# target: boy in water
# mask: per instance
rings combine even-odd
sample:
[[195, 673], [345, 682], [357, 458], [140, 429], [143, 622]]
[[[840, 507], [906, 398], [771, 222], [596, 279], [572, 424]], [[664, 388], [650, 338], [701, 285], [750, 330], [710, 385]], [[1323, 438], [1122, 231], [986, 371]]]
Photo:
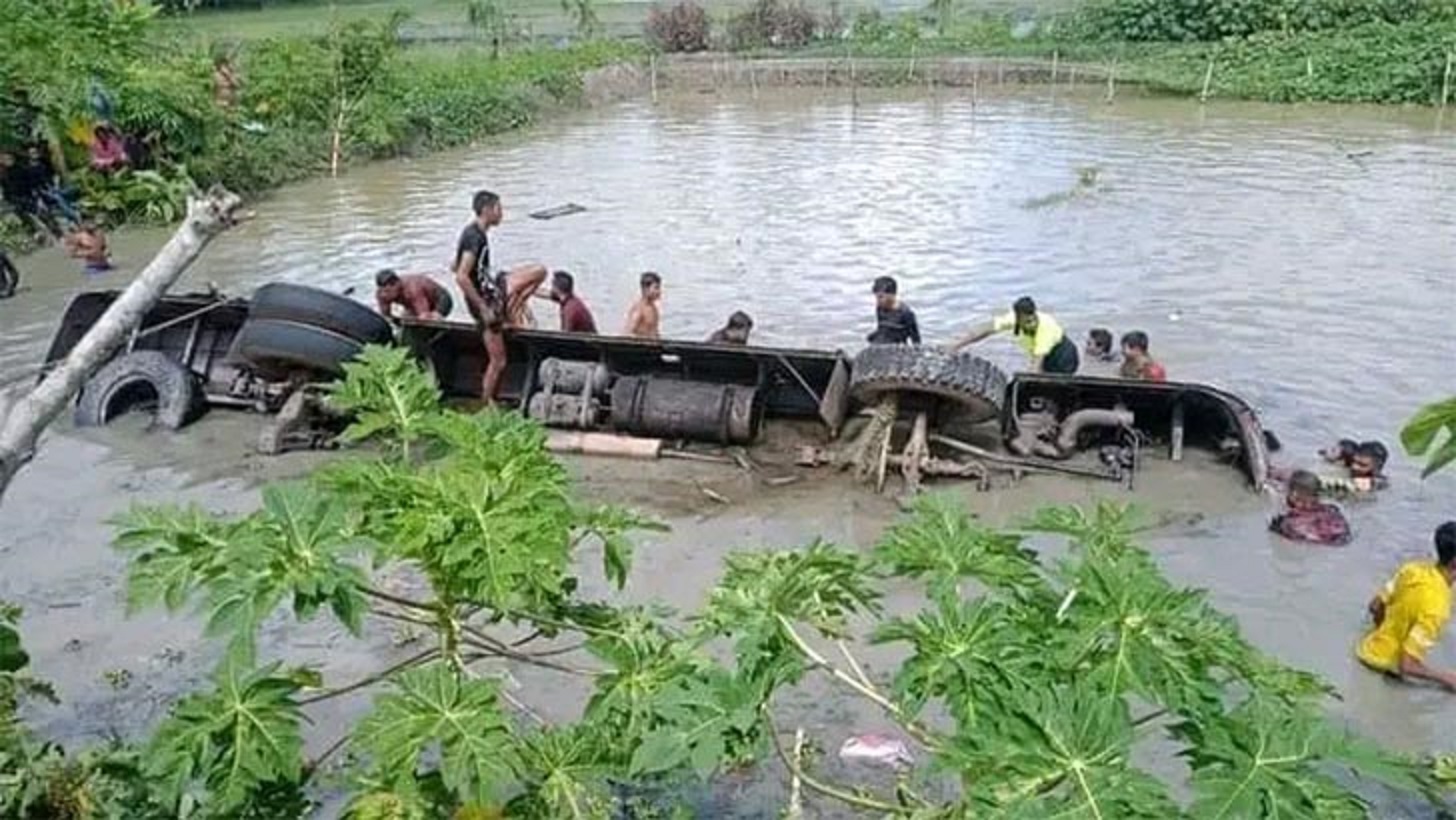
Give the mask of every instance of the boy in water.
[[735, 311], [728, 319], [725, 326], [717, 330], [707, 339], [707, 343], [746, 345], [753, 326], [753, 322], [750, 316], [742, 311]]
[[1384, 489], [1389, 485], [1383, 473], [1389, 455], [1387, 447], [1378, 441], [1367, 441], [1356, 444], [1347, 450], [1346, 445], [1349, 440], [1342, 440], [1335, 451], [1322, 451], [1322, 455], [1329, 461], [1343, 465], [1348, 472], [1348, 477], [1325, 477], [1321, 478], [1322, 490], [1331, 494], [1361, 495]]
[[1401, 566], [1397, 573], [1367, 605], [1374, 625], [1357, 647], [1357, 658], [1369, 668], [1406, 679], [1426, 680], [1456, 692], [1456, 673], [1431, 667], [1426, 662], [1428, 652], [1436, 644], [1450, 616], [1452, 600], [1452, 584], [1456, 579], [1456, 521], [1448, 521], [1436, 528], [1434, 538], [1436, 554], [1434, 561], [1412, 561]]
[[1147, 334], [1141, 331], [1132, 331], [1123, 336], [1121, 342], [1122, 354], [1124, 359], [1120, 372], [1121, 377], [1127, 379], [1161, 382], [1166, 381], [1166, 373], [1162, 365], [1153, 359], [1148, 352], [1149, 342]]
[[892, 276], [882, 276], [875, 279], [872, 285], [876, 306], [876, 329], [866, 338], [870, 344], [921, 344], [921, 338], [915, 313], [910, 307], [899, 300], [897, 282]]
[[1286, 498], [1286, 510], [1271, 520], [1269, 528], [1287, 539], [1329, 546], [1340, 546], [1348, 543], [1351, 537], [1349, 524], [1339, 507], [1333, 504], [1320, 501], [1321, 479], [1309, 471], [1297, 470], [1290, 476]]
[[387, 318], [393, 318], [393, 309], [397, 304], [408, 318], [441, 319], [449, 315], [453, 308], [453, 299], [445, 288], [429, 277], [421, 274], [408, 274], [401, 276], [391, 269], [385, 269], [376, 274], [376, 300], [380, 312]]
[[662, 279], [656, 272], [647, 272], [642, 274], [639, 281], [641, 297], [634, 303], [628, 314], [624, 335], [642, 338], [656, 339], [660, 337], [660, 311], [658, 303], [662, 295]]
[[89, 275], [98, 275], [113, 269], [109, 253], [109, 245], [105, 233], [93, 223], [84, 222], [63, 238], [63, 244], [70, 256], [83, 261], [83, 271]]
[[1111, 332], [1104, 328], [1094, 328], [1088, 332], [1084, 347], [1085, 352], [1090, 360], [1108, 363], [1117, 361], [1117, 355], [1113, 348], [1113, 338]]

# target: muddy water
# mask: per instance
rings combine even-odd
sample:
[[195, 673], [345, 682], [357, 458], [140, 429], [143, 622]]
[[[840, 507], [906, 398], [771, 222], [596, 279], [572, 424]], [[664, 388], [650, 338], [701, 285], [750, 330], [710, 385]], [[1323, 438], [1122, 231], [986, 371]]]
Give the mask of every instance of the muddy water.
[[[494, 244], [499, 262], [539, 259], [572, 270], [604, 329], [621, 323], [641, 270], [660, 270], [666, 278], [665, 333], [700, 338], [737, 307], [750, 311], [762, 342], [854, 348], [871, 328], [870, 278], [892, 272], [930, 339], [943, 339], [1028, 292], [1080, 338], [1090, 326], [1146, 330], [1173, 377], [1220, 383], [1253, 401], [1287, 444], [1286, 462], [1306, 462], [1323, 441], [1344, 435], [1395, 442], [1398, 425], [1420, 402], [1456, 388], [1456, 344], [1449, 332], [1456, 267], [1456, 143], [1429, 111], [1218, 105], [1122, 96], [1111, 106], [1093, 96], [1034, 89], [1003, 96], [904, 94], [791, 93], [681, 96], [570, 115], [512, 139], [420, 160], [381, 164], [285, 191], [261, 204], [257, 219], [222, 238], [188, 279], [238, 292], [278, 278], [366, 294], [371, 272], [385, 266], [443, 274], [472, 191], [486, 185], [505, 196], [508, 217]], [[151, 615], [122, 623], [116, 560], [104, 547], [106, 518], [133, 500], [185, 499], [228, 510], [250, 506], [258, 479], [307, 470], [310, 455], [266, 463], [244, 456], [257, 420], [217, 414], [183, 437], [118, 430], [55, 434], [0, 508], [0, 595], [28, 606], [27, 632], [42, 672], [60, 680], [68, 705], [49, 714], [47, 728], [69, 736], [143, 725], [208, 664], [191, 620]], [[1358, 669], [1349, 658], [1369, 593], [1401, 560], [1426, 553], [1434, 524], [1456, 515], [1456, 476], [1419, 482], [1415, 465], [1397, 456], [1391, 468], [1394, 487], [1376, 502], [1351, 507], [1356, 543], [1338, 551], [1284, 545], [1263, 532], [1268, 505], [1241, 492], [1232, 478], [1180, 473], [1145, 480], [1138, 499], [1173, 522], [1151, 538], [1166, 567], [1179, 579], [1205, 586], [1262, 647], [1330, 677], [1346, 694], [1340, 709], [1359, 728], [1411, 752], [1451, 748], [1439, 729], [1456, 719], [1456, 698], [1393, 686]], [[580, 465], [587, 492], [656, 508], [677, 530], [646, 545], [636, 577], [642, 591], [693, 607], [730, 546], [795, 544], [818, 532], [851, 543], [867, 543], [894, 512], [889, 503], [817, 481], [768, 497], [719, 474], [676, 475], [626, 491], [620, 466]], [[87, 282], [52, 254], [23, 259], [31, 289], [0, 305], [0, 379], [36, 361], [67, 295], [100, 282], [123, 283], [126, 272]], [[329, 630], [286, 630], [270, 629], [279, 652], [302, 659], [327, 651], [331, 674], [369, 668], [373, 657]], [[1045, 499], [1086, 500], [1094, 490], [1041, 479], [1003, 496], [970, 496], [970, 503], [1002, 519]], [[125, 272], [160, 240], [144, 231], [119, 237], [117, 256]], [[550, 222], [526, 219], [525, 212], [573, 200], [590, 211]], [[712, 482], [735, 503], [706, 510], [692, 480]], [[99, 681], [108, 667], [130, 668], [133, 691], [116, 693]], [[378, 633], [368, 651], [395, 655], [400, 636]], [[1015, 351], [994, 340], [982, 352], [1015, 367]], [[1456, 638], [1439, 648], [1435, 660], [1456, 665]], [[1095, 185], [1077, 186], [1081, 168], [1097, 168]], [[842, 715], [807, 720], [843, 729]], [[132, 708], [138, 688], [156, 705]]]

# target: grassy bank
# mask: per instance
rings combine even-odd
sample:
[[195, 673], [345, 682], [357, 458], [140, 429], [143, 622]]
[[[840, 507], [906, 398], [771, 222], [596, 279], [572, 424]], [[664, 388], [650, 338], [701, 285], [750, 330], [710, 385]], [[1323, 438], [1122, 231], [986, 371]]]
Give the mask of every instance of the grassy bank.
[[[640, 47], [616, 41], [595, 41], [558, 48], [523, 46], [498, 52], [477, 41], [449, 46], [408, 47], [400, 36], [401, 20], [332, 19], [324, 34], [220, 43], [195, 31], [179, 32], [171, 22], [135, 18], [114, 5], [114, 16], [97, 22], [113, 47], [109, 52], [85, 51], [86, 60], [71, 72], [47, 71], [44, 67], [75, 56], [77, 43], [38, 36], [66, 21], [34, 19], [35, 39], [17, 36], [9, 59], [0, 56], [0, 76], [29, 92], [31, 122], [19, 128], [10, 117], [2, 143], [13, 148], [40, 139], [71, 169], [67, 180], [79, 190], [84, 212], [107, 223], [175, 221], [191, 186], [219, 183], [241, 193], [256, 193], [359, 161], [434, 150], [529, 124], [544, 108], [574, 100], [589, 70], [635, 56]], [[151, 155], [146, 169], [103, 175], [87, 171], [85, 135], [101, 117], [94, 100], [98, 86], [112, 103], [108, 116], [123, 132], [147, 140]], [[241, 82], [234, 103], [225, 106], [213, 95], [214, 55], [227, 54]], [[27, 232], [9, 215], [0, 220], [0, 241], [13, 250], [26, 250]]]
[[1034, 58], [1067, 64], [1083, 63], [1114, 70], [1119, 80], [1171, 93], [1277, 102], [1345, 102], [1440, 105], [1446, 94], [1456, 103], [1456, 77], [1448, 74], [1456, 60], [1456, 21], [1442, 19], [1399, 23], [1371, 22], [1345, 28], [1290, 32], [1262, 32], [1210, 42], [1131, 41], [1093, 36], [1064, 16], [1029, 23], [1006, 17], [985, 15], [957, 21], [941, 36], [926, 19], [874, 17], [857, 21], [846, 40], [814, 42], [793, 50], [759, 48], [750, 53], [778, 56], [916, 58], [951, 56]]

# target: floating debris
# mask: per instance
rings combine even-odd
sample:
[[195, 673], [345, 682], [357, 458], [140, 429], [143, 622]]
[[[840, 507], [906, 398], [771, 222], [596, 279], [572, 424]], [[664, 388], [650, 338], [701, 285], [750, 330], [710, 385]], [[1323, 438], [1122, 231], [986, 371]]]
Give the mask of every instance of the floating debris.
[[842, 744], [839, 753], [840, 760], [848, 761], [860, 761], [897, 768], [913, 765], [914, 760], [905, 741], [891, 736], [871, 733], [851, 737]]
[[534, 219], [543, 220], [548, 220], [584, 212], [588, 209], [580, 204], [570, 202], [565, 204], [545, 209], [530, 212], [529, 216]]
[[1077, 182], [1072, 188], [1052, 194], [1031, 198], [1023, 201], [1021, 207], [1029, 210], [1033, 210], [1060, 205], [1087, 196], [1097, 191], [1101, 169], [1096, 166], [1082, 166], [1077, 169]]

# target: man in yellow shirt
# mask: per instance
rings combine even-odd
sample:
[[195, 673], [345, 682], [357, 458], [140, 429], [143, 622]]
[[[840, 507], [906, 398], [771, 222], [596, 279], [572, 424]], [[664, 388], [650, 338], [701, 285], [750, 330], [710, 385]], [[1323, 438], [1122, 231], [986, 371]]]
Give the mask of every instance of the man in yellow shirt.
[[1012, 311], [1000, 314], [972, 329], [969, 334], [954, 344], [951, 349], [958, 351], [997, 333], [1011, 331], [1017, 343], [1029, 354], [1033, 372], [1073, 374], [1077, 372], [1080, 361], [1077, 345], [1070, 340], [1054, 317], [1044, 312], [1039, 312], [1032, 298], [1024, 296], [1015, 301]]
[[1428, 650], [1435, 645], [1451, 613], [1453, 584], [1456, 580], [1456, 520], [1441, 524], [1435, 531], [1436, 562], [1415, 561], [1404, 564], [1368, 606], [1375, 626], [1358, 645], [1357, 654], [1360, 660], [1373, 669], [1406, 678], [1428, 680], [1456, 692], [1456, 673], [1427, 666], [1425, 660]]

